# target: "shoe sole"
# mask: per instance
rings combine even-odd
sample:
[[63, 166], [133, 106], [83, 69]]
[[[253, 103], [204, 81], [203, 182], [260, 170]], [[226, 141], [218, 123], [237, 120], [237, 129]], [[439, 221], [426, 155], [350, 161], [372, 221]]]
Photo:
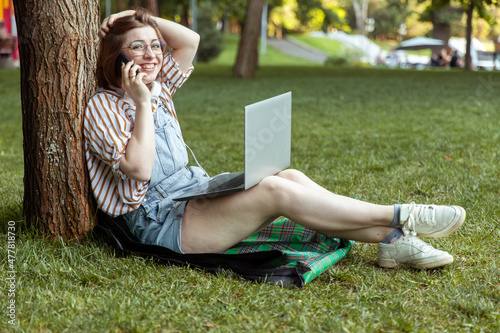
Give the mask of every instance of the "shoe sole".
[[459, 229], [464, 222], [466, 217], [466, 213], [464, 209], [462, 207], [458, 206], [453, 206], [459, 209], [461, 213], [460, 215], [460, 219], [449, 229], [443, 231], [439, 233], [423, 234], [425, 233], [418, 233], [417, 236], [420, 237], [438, 238], [447, 236], [453, 233]]
[[441, 267], [449, 264], [453, 262], [453, 257], [452, 256], [431, 262], [421, 263], [411, 264], [413, 263], [399, 263], [392, 259], [378, 259], [377, 263], [380, 267], [387, 268], [395, 268], [401, 266], [408, 266], [417, 269], [431, 269]]

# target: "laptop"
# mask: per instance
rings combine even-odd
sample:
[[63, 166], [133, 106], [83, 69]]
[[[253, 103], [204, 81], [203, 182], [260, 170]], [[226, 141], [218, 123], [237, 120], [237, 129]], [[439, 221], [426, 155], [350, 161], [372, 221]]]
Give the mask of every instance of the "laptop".
[[246, 190], [259, 183], [263, 178], [277, 173], [290, 166], [291, 140], [291, 91], [283, 94], [246, 106], [244, 113], [245, 120], [244, 141], [245, 158], [244, 171], [220, 174], [213, 177], [207, 182], [182, 193], [172, 200], [179, 201], [184, 201], [199, 198], [204, 198], [225, 195]]

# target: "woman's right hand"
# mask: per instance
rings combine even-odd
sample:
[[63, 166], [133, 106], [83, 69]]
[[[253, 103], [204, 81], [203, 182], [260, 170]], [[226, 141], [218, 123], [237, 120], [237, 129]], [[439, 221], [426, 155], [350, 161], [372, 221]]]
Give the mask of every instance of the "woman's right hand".
[[131, 61], [126, 64], [122, 65], [122, 87], [134, 101], [135, 105], [135, 113], [134, 126], [131, 137], [128, 142], [125, 154], [120, 158], [120, 170], [133, 180], [145, 182], [150, 180], [155, 158], [155, 131], [151, 99], [151, 92], [143, 81], [143, 77], [146, 73], [135, 74], [139, 67]]
[[134, 101], [138, 105], [142, 103], [151, 103], [151, 93], [148, 87], [144, 83], [142, 78], [148, 74], [140, 72], [137, 75], [137, 71], [140, 70], [140, 66], [134, 64], [134, 61], [131, 61], [126, 64], [122, 65], [122, 87], [129, 95]]

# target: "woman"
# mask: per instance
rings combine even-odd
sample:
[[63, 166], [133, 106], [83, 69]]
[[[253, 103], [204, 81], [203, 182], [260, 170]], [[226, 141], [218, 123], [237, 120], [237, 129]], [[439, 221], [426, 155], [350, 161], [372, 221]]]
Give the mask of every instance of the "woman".
[[[112, 216], [123, 216], [132, 232], [144, 243], [160, 245], [180, 253], [216, 253], [226, 250], [267, 225], [277, 217], [285, 216], [297, 223], [331, 237], [379, 244], [378, 265], [385, 267], [395, 267], [403, 263], [416, 268], [433, 268], [451, 263], [454, 257], [425, 243], [416, 236], [443, 237], [457, 230], [465, 220], [465, 209], [456, 206], [388, 205], [377, 205], [333, 194], [320, 186], [299, 171], [289, 169], [264, 179], [251, 189], [239, 193], [208, 199], [177, 203], [170, 199], [183, 191], [208, 179], [200, 167], [187, 167], [188, 157], [171, 97], [191, 74], [193, 67], [191, 63], [197, 51], [199, 36], [194, 32], [171, 21], [152, 17], [143, 9], [115, 14], [104, 20], [99, 33], [101, 39], [97, 70], [99, 90], [90, 100], [86, 111], [85, 130], [87, 163], [94, 193], [100, 209]], [[132, 61], [122, 65], [116, 74], [115, 64], [120, 51]], [[165, 43], [172, 50], [167, 53]]]

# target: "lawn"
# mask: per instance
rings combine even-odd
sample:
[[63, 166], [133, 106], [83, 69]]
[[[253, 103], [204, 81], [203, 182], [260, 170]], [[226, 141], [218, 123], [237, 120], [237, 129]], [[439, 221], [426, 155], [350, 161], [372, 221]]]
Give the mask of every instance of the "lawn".
[[287, 36], [287, 38], [298, 43], [320, 50], [330, 55], [344, 54], [347, 53], [349, 47], [338, 41], [334, 40], [324, 37], [312, 37], [306, 34], [292, 34]]
[[[346, 58], [358, 56], [361, 54], [353, 48], [346, 46], [340, 42], [326, 37], [313, 37], [306, 34], [292, 34], [287, 36], [288, 39], [299, 43], [322, 51], [331, 56], [338, 57], [346, 57]], [[375, 41], [375, 43], [388, 53], [399, 44], [395, 41]], [[416, 55], [431, 56], [431, 49], [424, 49], [422, 50], [418, 50], [404, 51], [409, 55]]]
[[[376, 267], [376, 245], [357, 243], [345, 259], [301, 289], [290, 289], [247, 281], [227, 273], [215, 275], [185, 267], [167, 267], [139, 257], [119, 257], [107, 246], [91, 239], [83, 244], [46, 240], [35, 231], [25, 229], [21, 216], [23, 170], [19, 70], [0, 70], [0, 199], [2, 240], [0, 244], [1, 274], [4, 295], [8, 296], [8, 247], [15, 245], [15, 276], [16, 326], [8, 324], [8, 297], [2, 297], [1, 332], [367, 332], [500, 332], [500, 185], [499, 178], [500, 74], [496, 72], [471, 72], [436, 70], [392, 70], [380, 68], [328, 67], [306, 64], [274, 51], [263, 58], [255, 79], [247, 80], [231, 78], [231, 61], [197, 65], [192, 77], [174, 96], [185, 139], [210, 174], [243, 168], [243, 105], [287, 91], [293, 93], [292, 167], [300, 169], [333, 192], [377, 203], [415, 202], [462, 205], [469, 214], [465, 224], [457, 233], [442, 239], [429, 239], [429, 243], [454, 255], [456, 262], [442, 269], [420, 271], [404, 268], [389, 270]], [[9, 239], [6, 231], [9, 221], [17, 221], [14, 238]], [[225, 53], [226, 59], [234, 59], [234, 54]]]

